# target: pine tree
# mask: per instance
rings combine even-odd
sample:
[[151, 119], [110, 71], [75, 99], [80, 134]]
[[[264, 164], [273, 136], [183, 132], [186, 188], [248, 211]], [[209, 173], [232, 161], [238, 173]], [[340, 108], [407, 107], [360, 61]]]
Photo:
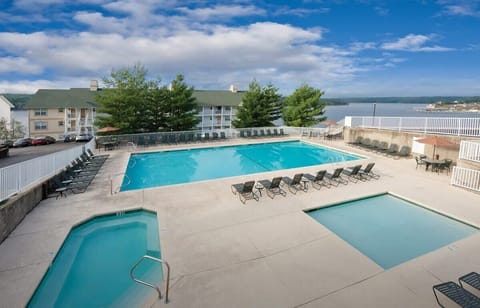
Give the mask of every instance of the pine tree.
[[171, 84], [171, 89], [166, 94], [166, 102], [164, 106], [164, 112], [169, 115], [165, 120], [164, 130], [177, 131], [191, 130], [199, 123], [199, 119], [197, 117], [199, 107], [196, 99], [193, 95], [194, 91], [194, 87], [189, 87], [184, 81], [183, 75], [177, 75], [176, 79]]
[[320, 90], [313, 88], [305, 84], [304, 84], [295, 90], [293, 94], [289, 96], [285, 99], [285, 106], [283, 110], [283, 118], [286, 125], [297, 127], [306, 127], [315, 125], [326, 119], [322, 117], [326, 104], [320, 102], [320, 97], [325, 93]]

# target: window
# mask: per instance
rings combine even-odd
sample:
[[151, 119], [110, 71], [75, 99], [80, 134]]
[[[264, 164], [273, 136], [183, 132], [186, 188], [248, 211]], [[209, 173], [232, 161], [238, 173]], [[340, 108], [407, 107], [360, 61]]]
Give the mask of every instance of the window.
[[64, 113], [64, 108], [58, 108], [58, 112], [60, 113]]
[[225, 116], [224, 119], [226, 121], [230, 121], [230, 116]]
[[35, 109], [35, 116], [47, 116], [47, 109], [43, 108], [39, 108], [41, 109]]
[[48, 127], [48, 123], [46, 122], [36, 122], [34, 123], [35, 129], [36, 130], [46, 130]]
[[63, 127], [64, 125], [64, 121], [58, 121], [58, 125], [59, 127]]
[[226, 111], [230, 111], [231, 109], [231, 107], [229, 106], [225, 106], [224, 109]]

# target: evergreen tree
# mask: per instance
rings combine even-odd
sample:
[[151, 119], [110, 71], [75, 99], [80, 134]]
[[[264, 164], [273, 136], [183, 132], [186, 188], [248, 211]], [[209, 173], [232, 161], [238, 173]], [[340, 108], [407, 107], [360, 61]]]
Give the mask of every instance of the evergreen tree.
[[286, 125], [297, 127], [303, 127], [312, 126], [326, 119], [325, 117], [322, 117], [326, 103], [320, 103], [320, 97], [325, 93], [320, 90], [311, 87], [306, 84], [304, 84], [295, 90], [293, 94], [289, 96], [285, 99], [285, 106], [283, 110], [283, 118]]
[[163, 105], [164, 111], [168, 116], [165, 120], [164, 130], [171, 131], [176, 131], [191, 130], [199, 123], [199, 119], [197, 117], [199, 107], [196, 99], [193, 95], [194, 91], [194, 87], [188, 87], [184, 81], [183, 75], [177, 75], [176, 79], [171, 84], [171, 89], [166, 94], [166, 103]]
[[233, 122], [234, 127], [238, 128], [247, 127], [255, 127], [274, 126], [273, 122], [281, 116], [281, 97], [277, 92], [278, 90], [270, 84], [262, 89], [260, 85], [255, 79], [249, 84], [249, 90], [244, 94], [241, 105], [237, 108], [236, 118]]
[[144, 130], [146, 114], [146, 101], [148, 96], [149, 84], [146, 79], [147, 70], [142, 66], [137, 64], [132, 68], [125, 68], [117, 71], [112, 70], [110, 78], [102, 78], [106, 88], [96, 93], [96, 101], [99, 105], [98, 114], [105, 114], [97, 117], [96, 125], [100, 127], [109, 126], [119, 127], [123, 133], [133, 133]]

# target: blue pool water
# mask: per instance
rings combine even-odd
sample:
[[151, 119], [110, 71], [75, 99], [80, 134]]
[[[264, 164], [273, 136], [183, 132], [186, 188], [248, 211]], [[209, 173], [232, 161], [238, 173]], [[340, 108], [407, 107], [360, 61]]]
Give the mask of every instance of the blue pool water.
[[[29, 302], [28, 307], [139, 307], [154, 290], [136, 283], [130, 278], [130, 269], [145, 254], [160, 258], [160, 249], [157, 218], [155, 213], [138, 210], [122, 214], [97, 217], [72, 229], [50, 267]], [[145, 259], [135, 272], [138, 277], [158, 285], [162, 280], [162, 269], [159, 264]]]
[[306, 212], [312, 217], [382, 267], [387, 269], [476, 233], [479, 230], [471, 226], [452, 219], [388, 194], [357, 200]]
[[290, 141], [288, 142], [280, 142], [233, 146], [224, 146], [196, 149], [157, 152], [131, 155], [121, 189], [122, 191], [184, 183], [263, 172], [332, 163], [349, 161], [359, 159], [360, 157], [346, 153], [318, 146], [314, 146], [300, 141]]

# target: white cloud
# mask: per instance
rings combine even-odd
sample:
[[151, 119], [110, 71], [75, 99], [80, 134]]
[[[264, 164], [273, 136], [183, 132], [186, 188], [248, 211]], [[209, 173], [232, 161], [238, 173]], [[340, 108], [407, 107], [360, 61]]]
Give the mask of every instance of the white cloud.
[[42, 69], [39, 65], [33, 63], [25, 58], [15, 57], [0, 57], [0, 74], [8, 73], [25, 74], [36, 74], [41, 73]]
[[189, 17], [195, 20], [205, 21], [213, 19], [219, 19], [224, 20], [229, 19], [235, 17], [248, 16], [259, 15], [263, 15], [266, 13], [264, 9], [259, 8], [252, 5], [245, 6], [237, 5], [217, 5], [217, 6], [205, 8], [190, 9], [185, 7], [180, 8], [176, 9]]
[[416, 52], [421, 52], [450, 51], [453, 49], [439, 46], [426, 46], [424, 45], [434, 37], [432, 35], [428, 36], [424, 35], [409, 34], [404, 37], [392, 42], [384, 43], [381, 46], [382, 49], [389, 50], [407, 51]]
[[464, 16], [476, 16], [476, 17], [480, 16], [480, 11], [479, 4], [480, 6], [480, 1], [476, 0], [444, 0], [439, 2], [440, 5], [443, 5], [443, 9], [441, 15]]

